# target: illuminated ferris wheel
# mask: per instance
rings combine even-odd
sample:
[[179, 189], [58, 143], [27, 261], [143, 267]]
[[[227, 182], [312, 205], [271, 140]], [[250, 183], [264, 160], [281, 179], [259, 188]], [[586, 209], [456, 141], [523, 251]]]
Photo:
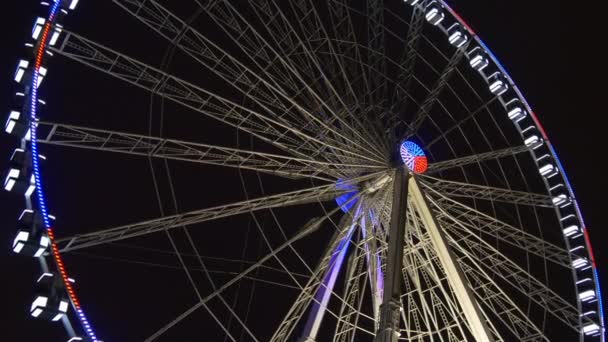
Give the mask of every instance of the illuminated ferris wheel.
[[[443, 0], [367, 1], [190, 0], [186, 1], [138, 0], [87, 1], [59, 0], [43, 2], [15, 74], [18, 90], [4, 130], [19, 139], [4, 180], [4, 189], [25, 198], [25, 209], [18, 220], [12, 251], [39, 261], [42, 272], [35, 277], [29, 313], [38, 319], [63, 323], [69, 341], [98, 341], [112, 331], [89, 315], [107, 324], [117, 313], [103, 311], [107, 304], [76, 280], [92, 285], [107, 276], [80, 260], [90, 258], [172, 269], [172, 277], [157, 276], [153, 282], [125, 271], [102, 291], [124, 303], [122, 321], [137, 315], [147, 323], [126, 334], [147, 341], [201, 340], [190, 333], [197, 331], [209, 341], [605, 341], [600, 285], [586, 227], [564, 170], [538, 119], [504, 68], [471, 28]], [[96, 197], [125, 196], [132, 181], [120, 173], [108, 183], [78, 185], [88, 199], [79, 203], [45, 191], [57, 181], [46, 172], [58, 159], [88, 179], [97, 169], [109, 174], [116, 168], [152, 176], [154, 204], [147, 214], [124, 216], [110, 203], [95, 203]], [[63, 228], [60, 218], [70, 215], [63, 207], [80, 205], [96, 216], [72, 230]], [[95, 107], [115, 102], [132, 112], [115, 115]], [[61, 155], [79, 152], [96, 159], [91, 164]], [[186, 306], [177, 304], [183, 292], [194, 296]], [[177, 267], [162, 264], [160, 254], [178, 261]], [[124, 284], [138, 284], [142, 290], [125, 293]], [[171, 249], [157, 248], [161, 238]], [[126, 305], [141, 295], [140, 305]], [[94, 226], [100, 220], [111, 228]], [[173, 278], [186, 288], [176, 289]]]

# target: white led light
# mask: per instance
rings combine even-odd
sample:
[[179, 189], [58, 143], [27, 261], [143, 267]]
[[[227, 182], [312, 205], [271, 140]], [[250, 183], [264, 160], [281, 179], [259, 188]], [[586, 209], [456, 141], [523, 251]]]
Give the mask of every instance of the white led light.
[[64, 315], [63, 313], [59, 313], [57, 314], [56, 314], [52, 320], [53, 321], [55, 322], [56, 321], [60, 320]]

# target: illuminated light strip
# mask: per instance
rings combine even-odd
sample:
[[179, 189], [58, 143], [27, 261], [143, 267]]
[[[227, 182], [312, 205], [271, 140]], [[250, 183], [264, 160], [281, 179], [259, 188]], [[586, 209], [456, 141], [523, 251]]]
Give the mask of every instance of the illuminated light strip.
[[601, 291], [601, 286], [594, 256], [593, 249], [586, 225], [576, 198], [572, 190], [572, 186], [560, 160], [552, 144], [548, 143], [550, 151], [554, 156], [560, 170], [566, 183], [578, 216], [581, 221], [585, 240], [591, 260], [592, 266], [592, 271], [595, 282], [599, 308], [602, 333], [602, 341], [605, 341], [605, 327], [603, 301]]
[[37, 129], [36, 120], [38, 96], [37, 90], [37, 86], [39, 78], [39, 73], [47, 46], [49, 33], [54, 22], [61, 0], [55, 0], [51, 10], [40, 41], [40, 46], [37, 52], [31, 89], [30, 117], [32, 159], [36, 187], [36, 191], [39, 207], [42, 213], [43, 220], [51, 243], [51, 247], [53, 256], [67, 292], [75, 308], [79, 320], [89, 338], [94, 342], [99, 341], [92, 329], [86, 317], [70, 281], [61, 256], [55, 241], [55, 237], [47, 212], [40, 174], [39, 161], [39, 156], [37, 148]]
[[445, 1], [442, 1], [443, 4], [454, 17], [465, 27], [469, 30], [473, 37], [484, 49], [496, 64], [498, 68], [508, 80], [518, 97], [523, 103], [530, 114], [533, 121], [541, 133], [558, 165], [563, 177], [567, 184], [569, 192], [577, 212], [578, 217], [581, 221], [586, 242], [592, 263], [592, 271], [595, 279], [596, 291], [598, 295], [598, 303], [600, 314], [600, 318], [602, 329], [602, 335], [601, 340], [605, 342], [605, 332], [603, 304], [598, 274], [594, 258], [592, 246], [587, 231], [582, 214], [574, 195], [571, 184], [559, 158], [549, 139], [543, 126], [522, 93], [500, 61], [481, 39], [459, 14], [454, 11]]

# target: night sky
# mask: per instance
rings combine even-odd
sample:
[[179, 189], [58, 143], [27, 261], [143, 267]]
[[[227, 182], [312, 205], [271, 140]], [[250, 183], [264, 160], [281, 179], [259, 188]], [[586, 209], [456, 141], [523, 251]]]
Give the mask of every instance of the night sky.
[[[605, 194], [608, 190], [603, 158], [605, 154], [605, 88], [596, 77], [603, 66], [593, 57], [598, 49], [594, 43], [600, 24], [570, 24], [584, 19], [582, 6], [573, 9], [572, 2], [539, 0], [451, 0], [452, 7], [463, 16], [500, 59], [535, 110], [559, 154], [577, 195], [592, 240], [600, 274], [604, 284], [608, 283], [608, 251], [605, 247], [606, 233], [601, 215], [605, 212]], [[146, 159], [131, 161], [89, 153], [42, 147], [50, 158], [44, 171], [52, 211], [59, 214], [57, 234], [62, 236], [62, 225], [74, 233], [81, 227], [111, 227], [115, 217], [151, 218], [149, 208], [159, 212]], [[131, 327], [161, 326], [172, 313], [160, 317], [167, 304], [176, 301], [192, 303], [195, 298], [185, 290], [188, 285], [181, 272], [163, 270], [156, 274], [152, 268], [138, 268], [80, 255], [66, 257], [83, 297], [84, 306], [100, 337], [106, 341], [135, 341], [142, 336], [131, 332]], [[60, 102], [55, 108], [67, 108], [61, 113], [44, 113], [50, 120], [92, 126], [109, 122], [105, 127], [146, 134], [148, 127], [144, 110], [126, 120], [125, 114], [148, 105], [149, 96], [123, 94], [115, 99], [112, 87], [114, 82], [105, 78], [88, 79], [71, 69], [60, 76], [64, 62], [54, 58], [50, 66], [51, 73], [44, 91], [47, 100]], [[0, 192], [0, 258], [4, 271], [2, 286], [4, 295], [0, 341], [63, 341], [64, 334], [60, 326], [30, 319], [28, 314], [32, 285], [38, 272], [36, 262], [13, 255], [9, 247], [14, 237], [16, 219], [23, 208], [22, 200], [5, 192]], [[4, 4], [0, 33], [2, 48], [0, 59], [0, 105], [3, 123], [14, 89], [12, 76], [38, 6], [38, 1], [10, 0]], [[176, 178], [196, 178], [191, 189], [185, 189], [179, 194], [193, 200], [179, 205], [179, 212], [238, 199], [229, 194], [242, 192], [237, 172], [211, 167], [201, 173], [177, 166], [172, 172]], [[251, 259], [258, 253], [257, 246], [246, 246], [243, 240], [234, 245], [229, 239], [216, 239], [200, 247], [206, 255], [222, 254], [224, 249], [244, 250]], [[113, 18], [103, 18], [103, 11], [93, 11], [93, 0], [81, 0], [82, 13], [97, 16], [94, 21], [111, 26], [103, 29], [115, 35], [122, 34], [113, 26]], [[0, 157], [8, 161], [17, 141], [3, 133], [0, 137]], [[164, 340], [204, 340], [201, 329], [194, 329]], [[96, 248], [93, 253], [110, 255], [138, 256], [135, 250]], [[164, 129], [187, 137], [196, 135], [197, 131], [175, 124]], [[76, 11], [65, 24], [74, 27], [89, 20]], [[161, 62], [166, 45], [148, 56], [151, 64]], [[78, 99], [77, 93], [84, 90], [95, 94], [88, 103]], [[166, 249], [170, 248], [163, 239], [151, 238], [150, 244]], [[251, 222], [243, 218], [237, 234], [245, 234]], [[208, 128], [205, 134], [220, 135], [223, 127]], [[165, 290], [155, 291], [154, 282], [168, 282]], [[176, 210], [169, 201], [161, 204], [166, 213]], [[228, 130], [227, 143], [234, 143], [234, 131]], [[250, 324], [263, 323], [264, 317], [254, 317]], [[161, 162], [154, 165], [160, 174], [165, 170]], [[251, 196], [260, 195], [256, 186], [249, 190]], [[223, 228], [230, 228], [234, 223], [217, 222]], [[174, 316], [185, 307], [171, 307]], [[105, 33], [100, 30], [89, 30], [91, 35]], [[140, 316], [136, 313], [143, 308], [148, 312]], [[273, 298], [269, 292], [258, 298]], [[104, 187], [109, 190], [104, 193], [95, 193]], [[129, 300], [129, 293], [140, 293]], [[155, 39], [137, 44], [159, 42]], [[72, 97], [63, 94], [74, 90]], [[161, 193], [170, 191], [165, 185]], [[62, 95], [61, 101], [52, 97]], [[159, 256], [154, 262], [163, 262]]]

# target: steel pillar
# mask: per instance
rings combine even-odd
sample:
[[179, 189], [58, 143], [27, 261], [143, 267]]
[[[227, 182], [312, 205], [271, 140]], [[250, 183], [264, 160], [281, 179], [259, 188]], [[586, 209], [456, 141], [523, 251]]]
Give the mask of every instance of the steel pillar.
[[405, 241], [404, 237], [407, 219], [407, 213], [408, 181], [410, 174], [406, 167], [402, 165], [396, 168], [393, 180], [393, 196], [388, 246], [386, 270], [384, 277], [384, 284], [383, 299], [380, 309], [380, 319], [379, 326], [374, 342], [397, 342], [399, 335], [400, 337], [399, 327], [401, 304], [400, 300], [401, 292], [401, 283], [403, 264], [403, 254]]
[[451, 251], [444, 233], [438, 223], [430, 208], [429, 202], [422, 191], [417, 179], [413, 176], [409, 181], [409, 187], [411, 191], [411, 200], [419, 214], [430, 237], [433, 247], [446, 274], [450, 285], [453, 290], [460, 305], [472, 334], [477, 342], [495, 342], [493, 337], [472, 291], [456, 259]]

